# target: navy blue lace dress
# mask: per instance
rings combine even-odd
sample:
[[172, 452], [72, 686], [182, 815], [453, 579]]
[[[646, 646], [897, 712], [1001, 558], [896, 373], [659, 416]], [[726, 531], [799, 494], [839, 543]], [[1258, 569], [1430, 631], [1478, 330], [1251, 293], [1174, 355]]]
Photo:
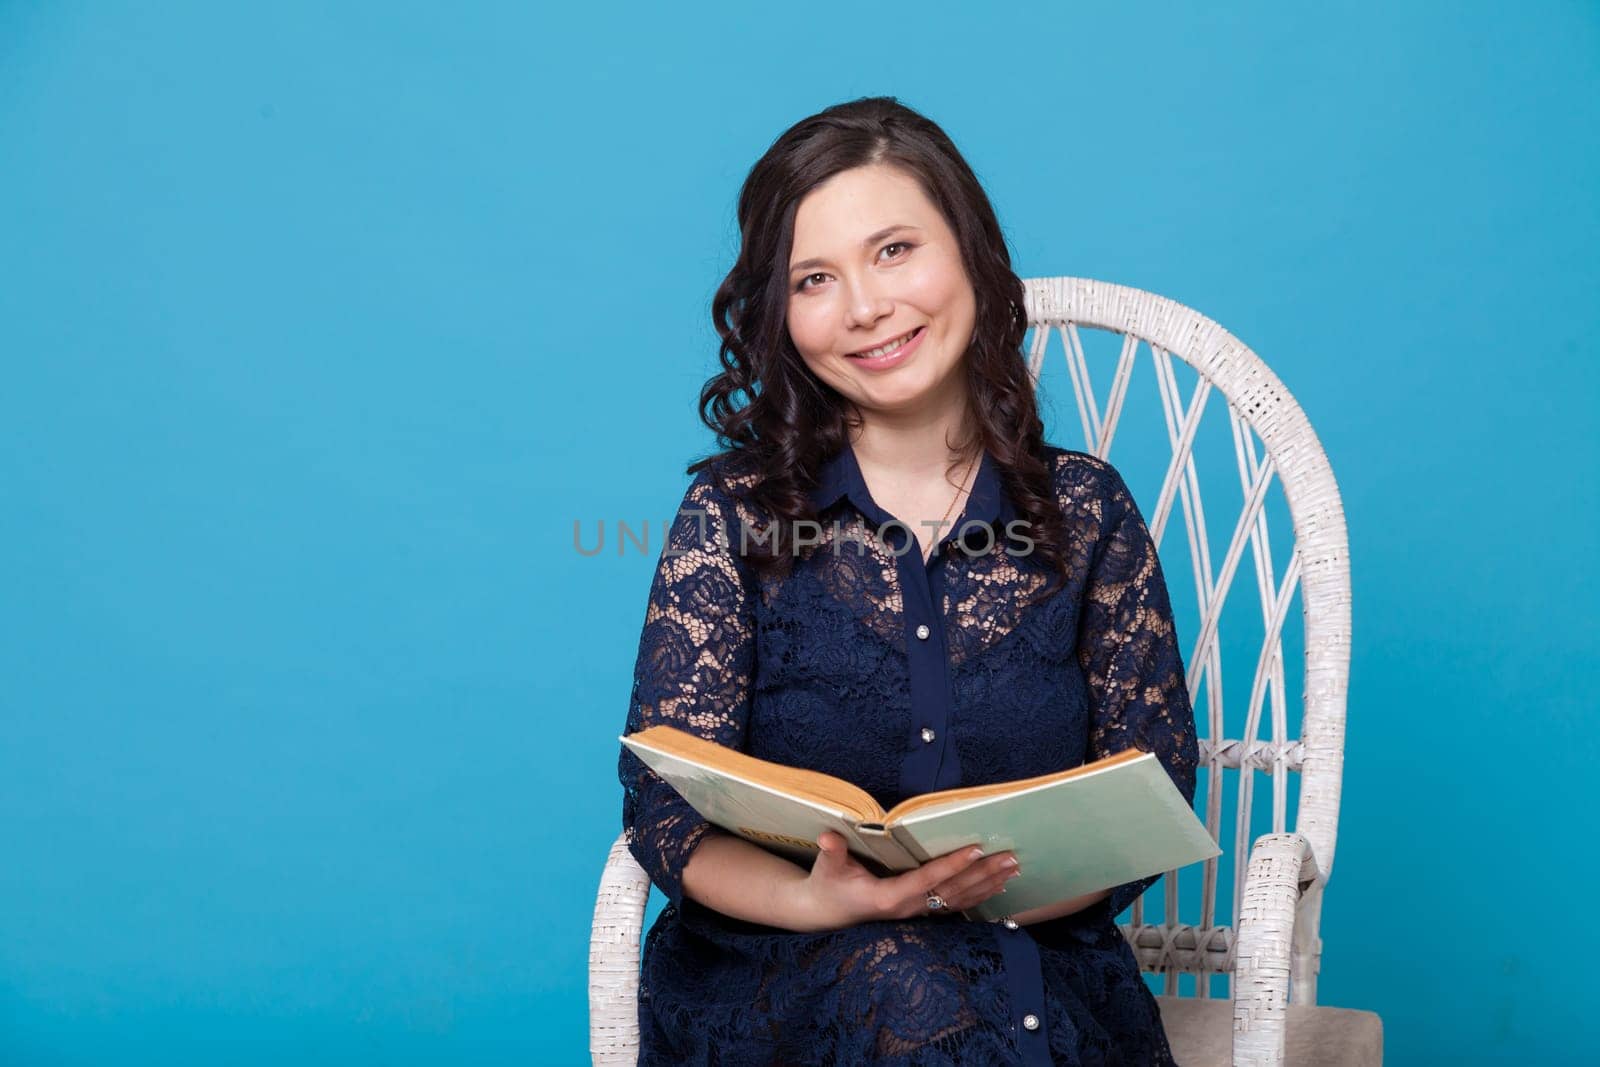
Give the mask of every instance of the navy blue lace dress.
[[[930, 790], [1018, 779], [1053, 772], [1134, 746], [1155, 753], [1192, 804], [1197, 756], [1194, 723], [1164, 578], [1144, 520], [1115, 468], [1085, 453], [1052, 448], [1055, 488], [1072, 532], [1072, 583], [1036, 605], [1022, 605], [1049, 575], [1004, 534], [1014, 513], [990, 456], [984, 454], [966, 508], [929, 561], [869, 496], [851, 447], [828, 462], [812, 495], [824, 536], [784, 579], [759, 578], [739, 552], [739, 522], [754, 531], [765, 524], [739, 493], [720, 490], [709, 467], [698, 473], [685, 495], [651, 587], [625, 732], [664, 722], [771, 761], [823, 771], [858, 784], [886, 807]], [[734, 919], [683, 896], [680, 872], [704, 833], [720, 833], [623, 747], [619, 758], [624, 825], [631, 851], [669, 901], [645, 937], [639, 1002], [640, 1064], [829, 1065], [1172, 1064], [1156, 1005], [1114, 920], [1155, 878], [1116, 887], [1107, 901], [1068, 917], [1016, 927], [945, 914], [804, 934]]]

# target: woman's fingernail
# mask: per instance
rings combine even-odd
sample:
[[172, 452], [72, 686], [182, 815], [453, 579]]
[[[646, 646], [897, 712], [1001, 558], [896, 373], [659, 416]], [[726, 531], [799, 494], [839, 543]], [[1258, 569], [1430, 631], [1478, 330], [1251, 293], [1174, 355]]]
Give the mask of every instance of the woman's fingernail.
[[1008, 879], [1019, 877], [1021, 873], [1019, 868], [1014, 870], [1008, 875]]
[[1010, 857], [1003, 861], [1002, 866], [1008, 868], [1018, 868], [1020, 865], [1018, 860], [1014, 857]]
[[973, 847], [968, 854], [970, 859], [975, 860], [982, 858], [984, 854], [982, 847]]

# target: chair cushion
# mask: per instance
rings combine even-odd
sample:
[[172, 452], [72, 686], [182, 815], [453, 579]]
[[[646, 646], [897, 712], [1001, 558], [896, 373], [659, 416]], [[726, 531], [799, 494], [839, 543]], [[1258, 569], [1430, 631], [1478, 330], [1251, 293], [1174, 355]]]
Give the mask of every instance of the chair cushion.
[[[1288, 1009], [1285, 1064], [1289, 1067], [1382, 1067], [1382, 1024], [1379, 1015], [1369, 1011], [1321, 1006], [1290, 1005]], [[1197, 999], [1192, 997], [1155, 996], [1175, 1060], [1182, 1067], [1229, 1067], [1232, 1063], [1232, 1002], [1226, 999]]]

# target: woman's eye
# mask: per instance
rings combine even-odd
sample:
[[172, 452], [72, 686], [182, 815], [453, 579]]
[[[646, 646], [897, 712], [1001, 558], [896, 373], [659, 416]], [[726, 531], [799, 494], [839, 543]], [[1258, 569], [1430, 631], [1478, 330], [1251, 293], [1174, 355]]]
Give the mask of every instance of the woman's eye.
[[[809, 288], [807, 283], [816, 278], [825, 278], [826, 274], [817, 273], [801, 277], [795, 287], [798, 292]], [[913, 243], [900, 241], [885, 245], [881, 251], [886, 251], [893, 248], [902, 248], [908, 251], [914, 247]], [[900, 258], [892, 256], [889, 258]]]

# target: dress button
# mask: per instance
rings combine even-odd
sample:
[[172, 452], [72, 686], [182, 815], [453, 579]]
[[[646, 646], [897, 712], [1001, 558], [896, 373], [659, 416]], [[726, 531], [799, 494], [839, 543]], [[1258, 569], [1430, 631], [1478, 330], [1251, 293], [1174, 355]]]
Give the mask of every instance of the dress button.
[[929, 636], [931, 631], [928, 626], [924, 624], [919, 624], [915, 631], [916, 637], [921, 640], [926, 640]]
[[925, 726], [921, 731], [921, 738], [926, 743], [932, 743], [935, 739], [936, 735], [934, 729]]
[[1003, 925], [1010, 930], [1015, 930], [1019, 928], [1019, 924], [1013, 919], [1009, 917], [1003, 920]]
[[1022, 1021], [1023, 1027], [1027, 1030], [1032, 1031], [1037, 1030], [1040, 1024], [1038, 1018], [1035, 1014], [1029, 1013], [1024, 1016]]

